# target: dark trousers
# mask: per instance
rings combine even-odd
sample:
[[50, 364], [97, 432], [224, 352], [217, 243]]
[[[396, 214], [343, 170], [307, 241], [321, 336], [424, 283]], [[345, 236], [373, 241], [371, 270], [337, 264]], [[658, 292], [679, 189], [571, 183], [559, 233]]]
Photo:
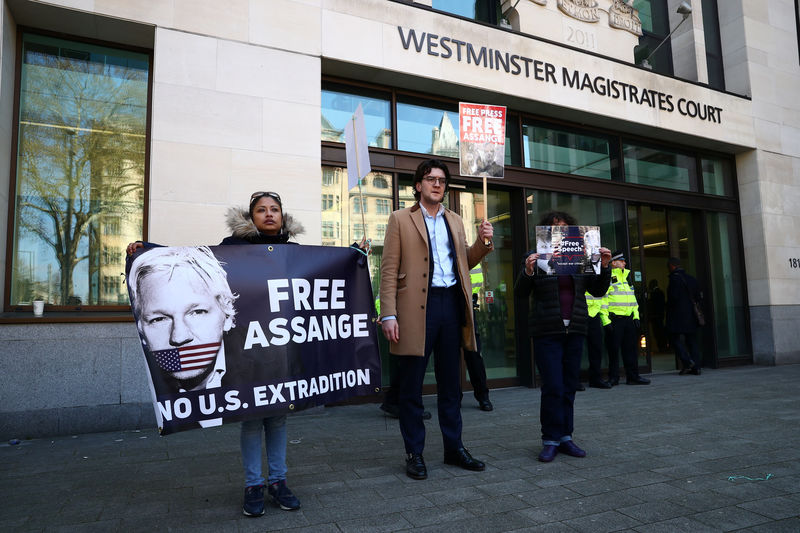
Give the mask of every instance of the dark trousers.
[[[477, 351], [472, 351], [464, 350], [463, 354], [470, 382], [472, 384], [474, 397], [478, 401], [489, 400], [489, 390], [487, 382], [487, 376], [484, 361], [481, 354], [481, 342], [480, 335], [476, 332], [476, 343]], [[399, 387], [397, 377], [397, 361], [395, 357], [389, 357], [389, 366], [390, 386], [384, 397], [383, 405], [398, 405], [398, 391]], [[474, 323], [478, 323], [477, 322], [474, 316]]]
[[471, 383], [473, 388], [473, 392], [475, 399], [479, 401], [488, 400], [489, 392], [485, 367], [479, 348], [479, 351], [472, 351], [464, 350], [464, 358]]
[[619, 354], [621, 353], [627, 379], [635, 378], [639, 376], [638, 367], [638, 357], [637, 353], [638, 347], [637, 331], [631, 316], [612, 315], [611, 318], [613, 331], [612, 335], [613, 341], [611, 345], [613, 352], [609, 352], [609, 380], [615, 380], [619, 379]]
[[542, 378], [540, 416], [543, 442], [560, 442], [561, 438], [571, 436], [574, 428], [573, 417], [573, 407], [576, 390], [579, 384], [580, 367], [584, 338], [582, 334], [556, 334], [533, 338], [536, 365]]
[[422, 387], [428, 360], [432, 351], [434, 356], [434, 367], [437, 386], [437, 403], [439, 424], [442, 434], [444, 451], [454, 451], [464, 446], [461, 441], [462, 423], [460, 408], [462, 396], [460, 374], [461, 335], [460, 304], [461, 292], [458, 284], [452, 288], [446, 289], [432, 288], [429, 293], [426, 316], [425, 351], [424, 356], [397, 356], [398, 370], [398, 395], [400, 428], [407, 453], [423, 453], [425, 439], [425, 427], [423, 421]]
[[476, 347], [478, 351], [472, 351], [464, 350], [464, 358], [467, 370], [472, 387], [474, 396], [477, 401], [488, 400], [489, 395], [489, 391], [485, 366], [481, 353], [481, 338], [477, 331], [477, 316], [473, 308], [473, 323], [475, 326]]
[[[670, 341], [674, 349], [676, 354], [681, 361], [685, 370], [695, 366], [700, 367], [702, 363], [702, 359], [696, 337], [696, 332], [684, 333], [678, 333], [670, 332]], [[685, 337], [685, 344], [682, 338]]]
[[587, 345], [589, 368], [589, 383], [597, 383], [602, 381], [602, 356], [604, 343], [603, 342], [603, 332], [602, 321], [599, 314], [594, 317], [589, 317], [587, 325]]

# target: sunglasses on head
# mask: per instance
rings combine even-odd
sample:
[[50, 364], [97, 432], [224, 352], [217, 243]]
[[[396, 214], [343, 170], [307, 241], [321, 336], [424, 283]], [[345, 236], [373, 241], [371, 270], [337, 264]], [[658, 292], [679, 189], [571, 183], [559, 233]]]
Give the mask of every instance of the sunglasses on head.
[[252, 194], [250, 202], [251, 205], [258, 200], [263, 197], [268, 197], [272, 198], [277, 201], [278, 204], [282, 204], [280, 196], [277, 193], [268, 191], [260, 191]]

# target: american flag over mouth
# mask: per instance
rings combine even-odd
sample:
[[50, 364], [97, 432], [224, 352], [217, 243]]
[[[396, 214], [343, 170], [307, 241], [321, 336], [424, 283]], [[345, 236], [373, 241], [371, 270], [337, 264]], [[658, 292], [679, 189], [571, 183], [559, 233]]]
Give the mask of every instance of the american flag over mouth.
[[205, 367], [214, 359], [221, 345], [221, 342], [198, 345], [190, 345], [164, 350], [155, 351], [151, 352], [159, 366], [164, 370], [173, 372], [178, 371], [190, 370]]

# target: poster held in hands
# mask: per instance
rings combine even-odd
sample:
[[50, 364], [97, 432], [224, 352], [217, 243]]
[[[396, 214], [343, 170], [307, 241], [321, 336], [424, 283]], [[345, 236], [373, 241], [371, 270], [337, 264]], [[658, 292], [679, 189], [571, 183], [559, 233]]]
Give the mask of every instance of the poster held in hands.
[[506, 108], [502, 106], [486, 105], [460, 102], [459, 107], [459, 129], [460, 143], [459, 147], [460, 175], [467, 176], [494, 178], [504, 178]]
[[272, 245], [235, 245], [204, 247], [148, 247], [128, 259], [126, 270], [132, 310], [139, 333], [159, 432], [164, 435], [174, 432], [284, 414], [319, 405], [343, 401], [352, 396], [374, 394], [379, 390], [381, 375], [373, 294], [365, 255], [352, 248], [276, 244]]
[[551, 275], [570, 275], [599, 274], [601, 265], [600, 247], [601, 247], [600, 231], [598, 226], [536, 226], [537, 253], [539, 254], [537, 265], [540, 270]]

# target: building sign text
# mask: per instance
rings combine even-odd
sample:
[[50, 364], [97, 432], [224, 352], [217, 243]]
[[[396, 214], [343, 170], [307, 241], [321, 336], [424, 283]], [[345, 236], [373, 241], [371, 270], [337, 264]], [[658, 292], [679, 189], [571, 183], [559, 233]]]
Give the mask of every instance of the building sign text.
[[688, 99], [630, 83], [521, 55], [477, 45], [451, 37], [441, 36], [427, 32], [418, 32], [412, 28], [406, 29], [398, 25], [399, 37], [403, 48], [447, 60], [453, 60], [489, 70], [501, 71], [514, 76], [523, 76], [537, 81], [561, 86], [583, 92], [590, 92], [598, 96], [624, 101], [670, 113], [677, 111], [681, 115], [712, 123], [721, 124], [723, 109], [708, 103]]

